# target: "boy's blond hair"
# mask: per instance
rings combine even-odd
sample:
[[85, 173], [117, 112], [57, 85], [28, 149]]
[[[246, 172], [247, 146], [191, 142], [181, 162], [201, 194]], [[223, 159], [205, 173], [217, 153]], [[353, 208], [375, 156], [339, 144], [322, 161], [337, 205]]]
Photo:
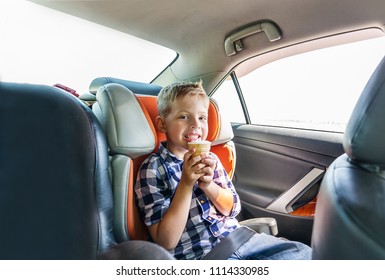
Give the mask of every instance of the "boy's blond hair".
[[207, 101], [207, 105], [209, 101], [209, 98], [202, 86], [202, 82], [184, 82], [180, 83], [175, 83], [165, 87], [161, 90], [158, 96], [157, 106], [158, 108], [158, 114], [163, 117], [166, 117], [171, 110], [171, 103], [178, 98], [188, 95], [200, 95], [204, 96]]

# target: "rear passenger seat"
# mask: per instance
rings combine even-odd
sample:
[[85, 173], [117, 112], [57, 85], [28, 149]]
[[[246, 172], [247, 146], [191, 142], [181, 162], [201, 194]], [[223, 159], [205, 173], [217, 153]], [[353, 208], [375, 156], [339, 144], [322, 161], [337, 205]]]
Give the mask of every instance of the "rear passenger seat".
[[[138, 168], [142, 162], [152, 151], [156, 151], [160, 142], [165, 140], [165, 135], [157, 130], [154, 125], [154, 121], [157, 116], [157, 96], [161, 88], [160, 86], [109, 77], [100, 77], [93, 80], [89, 87], [89, 93], [83, 94], [78, 98], [88, 103], [101, 123], [109, 142], [111, 162], [110, 170], [114, 191], [115, 212], [114, 217], [114, 230], [119, 242], [131, 239], [148, 240], [147, 229], [139, 218], [133, 193], [133, 186], [135, 182]], [[221, 120], [216, 103], [212, 100], [209, 111], [209, 131], [208, 140], [213, 142], [212, 150], [222, 159], [223, 163], [229, 174], [231, 176], [235, 167], [235, 150], [231, 141], [233, 136], [230, 123], [226, 126], [221, 125]], [[101, 95], [111, 95], [106, 99], [115, 98], [110, 96], [119, 94], [126, 96], [116, 100], [110, 100], [101, 106], [95, 97], [99, 89]], [[123, 102], [130, 103], [131, 108], [137, 108], [128, 110], [123, 114], [119, 114], [115, 109], [114, 102]], [[140, 130], [141, 137], [135, 139], [129, 136]], [[127, 139], [116, 139], [125, 134]], [[126, 91], [117, 85], [125, 86]], [[108, 132], [114, 130], [113, 136]], [[136, 131], [129, 131], [137, 127]], [[118, 130], [119, 136], [114, 133]], [[132, 92], [137, 97], [133, 98]], [[142, 112], [138, 112], [139, 106]]]
[[[92, 104], [92, 109], [100, 121], [107, 136], [110, 152], [110, 172], [112, 180], [114, 196], [114, 230], [118, 242], [129, 240], [147, 240], [149, 236], [146, 227], [141, 220], [136, 205], [133, 189], [138, 169], [145, 158], [152, 152], [156, 151], [160, 142], [165, 140], [165, 135], [157, 130], [154, 125], [154, 121], [157, 116], [157, 95], [161, 89], [161, 86], [107, 77], [101, 77], [93, 80], [89, 88], [91, 93], [79, 97], [83, 100], [87, 98]], [[209, 133], [207, 140], [212, 142], [212, 151], [219, 156], [231, 179], [234, 172], [236, 160], [235, 155], [235, 149], [232, 141], [233, 133], [230, 123], [223, 121], [215, 101], [211, 99], [209, 110]]]

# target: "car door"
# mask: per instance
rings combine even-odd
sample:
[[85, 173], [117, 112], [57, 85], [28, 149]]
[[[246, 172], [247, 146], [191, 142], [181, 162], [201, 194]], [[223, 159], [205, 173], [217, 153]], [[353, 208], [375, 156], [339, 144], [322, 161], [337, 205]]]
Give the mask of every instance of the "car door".
[[278, 223], [279, 236], [310, 244], [313, 222], [318, 191], [325, 171], [336, 158], [344, 153], [342, 141], [344, 129], [358, 97], [374, 69], [383, 55], [381, 44], [366, 48], [358, 43], [335, 47], [334, 52], [330, 49], [307, 53], [267, 63], [259, 63], [264, 60], [263, 55], [244, 61], [245, 68], [240, 64], [213, 93], [212, 97], [217, 100], [223, 115], [231, 121], [234, 133], [233, 139], [236, 150], [236, 166], [233, 181], [241, 200], [242, 208], [239, 220], [267, 216], [276, 218]]
[[325, 171], [334, 159], [343, 153], [341, 134], [337, 135], [319, 132], [299, 131], [287, 128], [264, 127], [246, 124], [233, 125], [234, 133], [234, 140], [237, 156], [237, 163], [234, 175], [233, 181], [242, 202], [242, 219], [267, 216], [276, 218], [278, 223], [279, 235], [289, 239], [298, 240], [310, 244], [311, 232], [315, 211], [316, 199], [321, 180]]

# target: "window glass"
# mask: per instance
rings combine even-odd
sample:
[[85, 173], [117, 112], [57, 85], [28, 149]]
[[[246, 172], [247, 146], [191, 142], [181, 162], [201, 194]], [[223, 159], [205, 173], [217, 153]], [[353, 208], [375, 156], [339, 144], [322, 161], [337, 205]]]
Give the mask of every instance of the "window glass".
[[385, 54], [385, 39], [384, 37], [364, 41], [310, 52], [290, 57], [265, 65], [238, 79], [246, 102], [251, 121], [253, 124], [321, 130], [328, 131], [343, 132], [355, 104], [360, 94], [375, 68]]
[[63, 84], [80, 92], [87, 91], [90, 83], [94, 78], [101, 76], [107, 76], [143, 82], [150, 82], [175, 58], [176, 53], [168, 49], [115, 30], [26, 1], [0, 1], [0, 33], [1, 37], [0, 52], [0, 81], [35, 83], [52, 85], [58, 83]]
[[245, 118], [238, 94], [231, 78], [230, 77], [225, 81], [224, 81], [216, 91], [213, 97], [217, 102], [220, 109], [223, 115], [229, 120], [233, 123], [245, 123]]

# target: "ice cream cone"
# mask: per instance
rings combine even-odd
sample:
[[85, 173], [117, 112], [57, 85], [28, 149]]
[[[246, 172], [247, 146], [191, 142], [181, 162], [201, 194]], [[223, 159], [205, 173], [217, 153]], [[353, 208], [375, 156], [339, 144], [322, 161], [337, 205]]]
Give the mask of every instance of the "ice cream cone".
[[187, 143], [188, 147], [189, 151], [190, 150], [193, 148], [195, 148], [195, 152], [194, 152], [193, 156], [198, 156], [202, 154], [203, 153], [207, 153], [210, 151], [211, 143], [210, 141], [205, 141], [206, 140], [202, 141], [195, 141], [189, 142]]

